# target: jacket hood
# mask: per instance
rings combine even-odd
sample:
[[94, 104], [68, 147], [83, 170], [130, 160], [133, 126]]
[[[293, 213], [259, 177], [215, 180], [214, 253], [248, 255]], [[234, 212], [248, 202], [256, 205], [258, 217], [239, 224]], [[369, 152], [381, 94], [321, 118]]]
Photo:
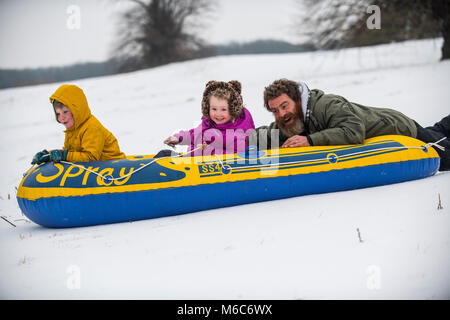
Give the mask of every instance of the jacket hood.
[[203, 93], [202, 106], [201, 104], [203, 116], [208, 117], [209, 115], [209, 108], [210, 110], [209, 100], [212, 94], [217, 90], [221, 90], [229, 92], [231, 95], [227, 102], [228, 102], [229, 110], [230, 115], [234, 118], [238, 118], [241, 114], [243, 109], [243, 102], [241, 94], [241, 84], [238, 80], [233, 80], [228, 82], [218, 81], [213, 81], [208, 82], [205, 89]]
[[298, 81], [299, 89], [301, 95], [302, 109], [304, 116], [306, 116], [308, 107], [310, 90], [309, 89], [305, 82], [301, 81]]
[[91, 116], [91, 112], [85, 95], [82, 89], [74, 85], [69, 85], [65, 84], [60, 86], [52, 95], [50, 98], [50, 102], [53, 103], [53, 99], [58, 101], [67, 106], [70, 110], [73, 116], [74, 120], [74, 126], [68, 130], [74, 130], [82, 124]]

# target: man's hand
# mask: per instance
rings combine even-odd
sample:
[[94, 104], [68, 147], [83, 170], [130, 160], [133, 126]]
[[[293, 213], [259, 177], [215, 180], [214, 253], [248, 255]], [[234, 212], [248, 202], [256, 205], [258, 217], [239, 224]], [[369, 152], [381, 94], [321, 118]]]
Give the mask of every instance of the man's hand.
[[305, 147], [310, 146], [310, 145], [306, 136], [294, 135], [285, 141], [285, 143], [280, 147], [284, 148], [303, 147]]

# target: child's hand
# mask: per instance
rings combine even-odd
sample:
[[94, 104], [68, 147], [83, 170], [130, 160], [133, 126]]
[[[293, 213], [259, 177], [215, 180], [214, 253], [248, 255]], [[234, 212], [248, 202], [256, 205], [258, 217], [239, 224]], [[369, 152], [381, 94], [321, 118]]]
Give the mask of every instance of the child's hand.
[[68, 149], [64, 150], [56, 149], [50, 151], [50, 160], [54, 162], [59, 162], [68, 160], [67, 159], [68, 151], [69, 151]]
[[174, 136], [172, 136], [168, 137], [165, 141], [164, 139], [164, 143], [172, 147], [173, 147], [177, 144], [179, 143], [179, 139], [178, 138]]
[[48, 151], [44, 149], [43, 151], [37, 153], [33, 158], [31, 164], [38, 164], [38, 165], [42, 163], [50, 161], [49, 153]]
[[201, 143], [203, 144], [197, 144], [197, 148], [200, 148], [201, 146], [202, 150], [205, 150], [208, 145], [206, 142]]

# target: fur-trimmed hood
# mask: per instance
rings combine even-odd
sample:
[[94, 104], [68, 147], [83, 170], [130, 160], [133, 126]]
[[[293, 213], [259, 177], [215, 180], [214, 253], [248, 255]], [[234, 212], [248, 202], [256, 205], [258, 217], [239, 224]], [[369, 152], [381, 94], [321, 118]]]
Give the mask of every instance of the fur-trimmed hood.
[[238, 119], [243, 111], [243, 100], [241, 94], [241, 84], [238, 80], [233, 80], [228, 82], [216, 81], [209, 81], [206, 85], [203, 95], [202, 104], [202, 113], [204, 117], [209, 117], [209, 110], [210, 108], [209, 101], [212, 94], [220, 92], [222, 93], [227, 92], [230, 96], [228, 102], [229, 112], [233, 120]]

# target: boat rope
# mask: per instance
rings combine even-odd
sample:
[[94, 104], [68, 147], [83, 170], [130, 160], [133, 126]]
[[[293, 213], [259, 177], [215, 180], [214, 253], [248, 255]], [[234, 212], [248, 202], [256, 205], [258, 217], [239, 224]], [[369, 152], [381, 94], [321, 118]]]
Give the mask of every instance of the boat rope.
[[[304, 160], [299, 161], [283, 162], [282, 165], [297, 164], [309, 162], [318, 162], [327, 160], [328, 161], [332, 160], [335, 164], [340, 159], [379, 151], [391, 150], [400, 149], [420, 149], [426, 151], [431, 146], [439, 148], [441, 150], [445, 151], [445, 147], [437, 144], [447, 138], [445, 137], [435, 142], [430, 142], [425, 145], [420, 147], [412, 146], [390, 147], [386, 147], [368, 150], [351, 153], [343, 156], [339, 156], [331, 152], [325, 158], [321, 158]], [[242, 169], [244, 168], [276, 166], [280, 164], [279, 162], [275, 163], [269, 163], [265, 165], [257, 164], [253, 166], [233, 167], [233, 169]], [[330, 158], [330, 154], [332, 155]]]
[[[102, 175], [95, 171], [85, 167], [85, 166], [62, 160], [60, 163], [62, 163], [77, 167], [84, 170], [94, 174], [102, 178], [106, 182], [124, 179], [131, 175], [136, 173], [148, 166], [159, 160], [167, 158], [174, 158], [183, 157], [196, 151], [200, 149], [204, 150], [205, 146], [204, 144], [197, 147], [184, 153], [180, 153], [174, 156], [168, 156], [156, 158], [152, 161], [142, 166], [136, 170], [130, 172], [126, 175], [114, 178], [110, 176], [106, 176]], [[35, 165], [34, 165], [23, 175], [25, 176], [34, 169]], [[40, 166], [45, 164], [46, 162], [39, 164], [36, 168]], [[49, 157], [49, 154], [42, 156], [45, 157]]]
[[445, 151], [445, 147], [438, 144], [442, 141], [448, 138], [446, 137], [444, 137], [439, 140], [435, 142], [431, 142], [426, 144], [424, 147], [427, 149], [431, 146], [438, 148], [442, 151]]
[[[380, 148], [356, 152], [349, 154], [345, 154], [345, 156], [339, 156], [330, 152], [327, 157], [323, 158], [303, 160], [299, 161], [283, 162], [282, 165], [297, 164], [307, 162], [318, 162], [327, 160], [328, 161], [332, 160], [336, 163], [341, 158], [346, 158], [362, 154], [388, 150], [403, 149], [420, 149], [426, 151], [430, 147], [435, 147], [445, 152], [445, 147], [438, 144], [448, 137], [444, 137], [436, 142], [431, 142], [419, 147], [413, 146], [389, 147]], [[142, 166], [136, 170], [130, 172], [126, 175], [114, 178], [110, 176], [105, 176], [81, 165], [66, 161], [59, 161], [62, 163], [77, 167], [101, 177], [105, 182], [110, 182], [123, 179], [136, 173], [157, 161], [162, 159], [183, 157], [192, 153], [200, 149], [204, 150], [207, 144], [201, 144], [196, 148], [188, 151], [185, 153], [180, 153], [174, 156], [168, 156], [156, 158], [152, 161]], [[278, 161], [277, 163], [261, 164], [256, 164], [253, 166], [234, 167], [231, 169], [238, 169], [256, 167], [272, 166], [281, 165]], [[223, 170], [225, 166], [222, 159], [221, 160], [217, 154], [214, 154]], [[33, 165], [23, 176], [27, 175], [36, 165]], [[38, 167], [46, 163], [42, 163], [36, 167]], [[332, 158], [330, 158], [329, 154], [332, 154]], [[48, 157], [50, 155], [44, 155]]]

